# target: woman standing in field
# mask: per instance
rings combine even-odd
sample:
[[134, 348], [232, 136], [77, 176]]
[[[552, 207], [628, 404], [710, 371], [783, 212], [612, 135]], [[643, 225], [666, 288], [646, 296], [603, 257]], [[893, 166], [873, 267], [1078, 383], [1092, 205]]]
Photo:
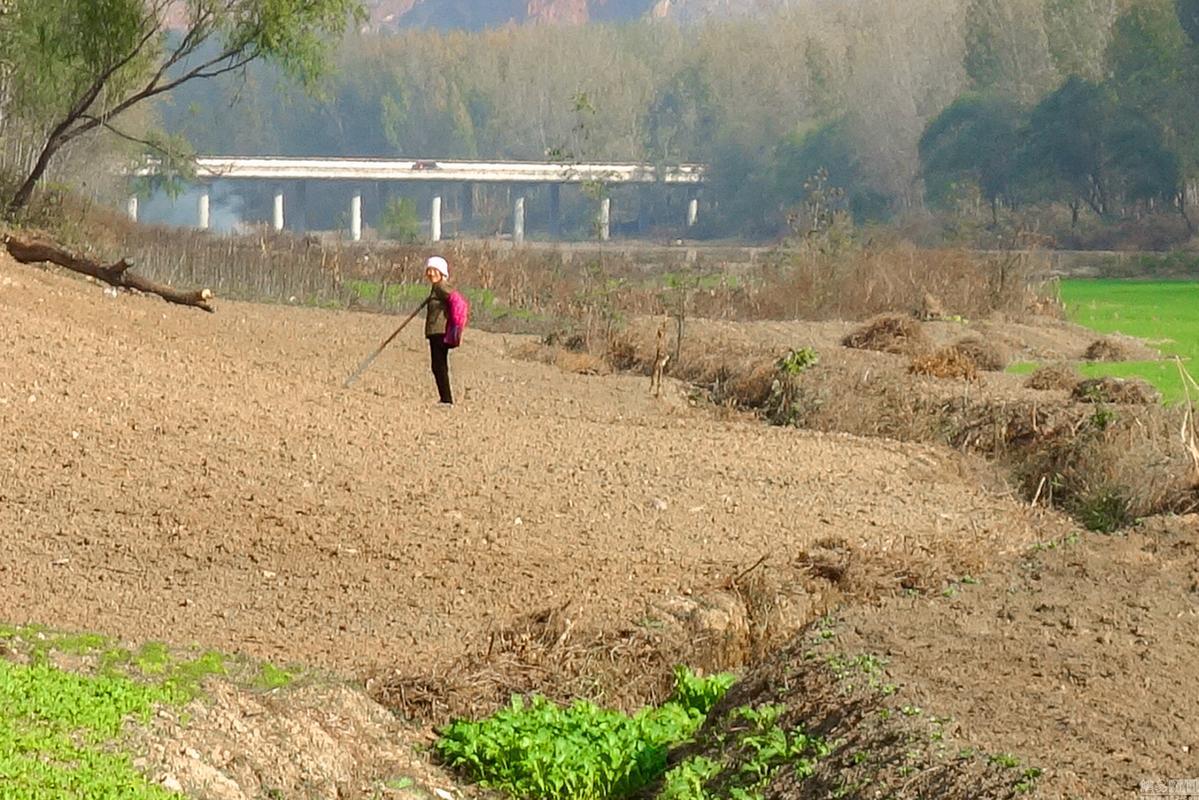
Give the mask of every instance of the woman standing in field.
[[426, 315], [425, 334], [430, 346], [432, 370], [439, 394], [441, 404], [452, 405], [453, 401], [448, 363], [448, 356], [450, 348], [445, 341], [448, 323], [448, 304], [450, 295], [453, 290], [449, 283], [449, 271], [448, 262], [443, 257], [433, 256], [426, 261], [425, 275], [431, 286], [430, 294], [426, 302]]

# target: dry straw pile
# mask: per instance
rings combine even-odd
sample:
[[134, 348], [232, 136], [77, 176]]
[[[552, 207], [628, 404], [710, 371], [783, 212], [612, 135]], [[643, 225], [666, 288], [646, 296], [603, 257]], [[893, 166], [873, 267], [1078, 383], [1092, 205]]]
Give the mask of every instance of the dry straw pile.
[[977, 380], [979, 370], [973, 358], [966, 352], [955, 346], [948, 346], [930, 353], [919, 355], [912, 359], [908, 369], [911, 374], [946, 379]]
[[851, 348], [897, 354], [914, 355], [928, 351], [931, 347], [931, 342], [919, 321], [907, 315], [890, 313], [877, 316], [847, 335], [842, 341], [843, 346]]
[[1030, 389], [1042, 391], [1060, 390], [1071, 391], [1082, 380], [1082, 376], [1072, 365], [1065, 363], [1059, 363], [1042, 366], [1036, 369], [1025, 382], [1025, 386]]

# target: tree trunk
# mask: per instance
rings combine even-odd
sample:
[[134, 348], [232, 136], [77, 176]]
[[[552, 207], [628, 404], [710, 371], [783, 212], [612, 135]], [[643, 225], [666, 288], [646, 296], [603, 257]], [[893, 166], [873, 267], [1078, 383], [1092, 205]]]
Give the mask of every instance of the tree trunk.
[[62, 124], [51, 133], [36, 163], [17, 190], [5, 208], [4, 219], [14, 221], [27, 206], [32, 197], [33, 191], [48, 167], [52, 158], [62, 145], [62, 135], [68, 122]]
[[171, 303], [199, 308], [210, 313], [215, 310], [209, 303], [213, 296], [210, 290], [181, 291], [169, 286], [157, 283], [131, 272], [132, 263], [126, 259], [106, 266], [87, 258], [77, 256], [55, 245], [44, 242], [22, 240], [9, 236], [4, 236], [4, 243], [10, 255], [17, 261], [24, 264], [39, 263], [52, 263], [120, 288], [156, 295]]
[[1188, 235], [1194, 236], [1195, 232], [1195, 228], [1189, 213], [1187, 200], [1188, 198], [1188, 187], [1184, 181], [1179, 194], [1178, 203], [1179, 211], [1187, 227]]

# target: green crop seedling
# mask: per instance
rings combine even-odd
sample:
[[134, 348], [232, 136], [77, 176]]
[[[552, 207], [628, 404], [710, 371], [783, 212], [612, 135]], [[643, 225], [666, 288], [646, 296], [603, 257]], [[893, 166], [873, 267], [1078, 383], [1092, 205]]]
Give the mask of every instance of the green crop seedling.
[[689, 739], [734, 680], [728, 674], [700, 678], [685, 670], [678, 670], [673, 698], [658, 708], [646, 708], [631, 717], [581, 700], [563, 708], [537, 695], [526, 701], [515, 696], [508, 707], [481, 721], [456, 721], [443, 730], [435, 748], [443, 759], [481, 784], [516, 797], [535, 797], [545, 800], [606, 800], [628, 796], [664, 773], [668, 747]]

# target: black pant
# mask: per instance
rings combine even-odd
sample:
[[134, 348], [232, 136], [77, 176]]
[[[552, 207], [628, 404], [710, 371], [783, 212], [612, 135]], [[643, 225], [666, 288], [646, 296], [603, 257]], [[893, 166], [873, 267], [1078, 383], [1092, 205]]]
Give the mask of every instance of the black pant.
[[444, 335], [429, 335], [428, 339], [430, 347], [432, 371], [437, 385], [441, 403], [449, 404], [453, 403], [449, 373], [448, 358], [449, 348], [444, 344]]

